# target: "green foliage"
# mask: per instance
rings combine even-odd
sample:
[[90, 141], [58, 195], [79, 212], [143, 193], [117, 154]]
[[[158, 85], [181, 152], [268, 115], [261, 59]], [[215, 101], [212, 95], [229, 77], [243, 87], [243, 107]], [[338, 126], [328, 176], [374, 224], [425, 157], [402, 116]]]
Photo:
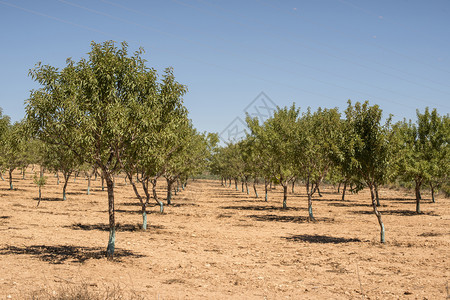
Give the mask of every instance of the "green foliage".
[[49, 179], [45, 176], [41, 176], [36, 173], [35, 173], [33, 177], [33, 181], [39, 188], [43, 187], [47, 183], [47, 179]]
[[[114, 204], [114, 190], [113, 175], [121, 170], [127, 160], [133, 156], [142, 145], [146, 146], [166, 132], [164, 127], [161, 131], [147, 129], [164, 125], [164, 120], [169, 121], [173, 114], [167, 114], [166, 110], [183, 113], [184, 107], [178, 105], [180, 94], [184, 93], [185, 87], [175, 82], [172, 70], [167, 69], [161, 84], [157, 83], [156, 70], [146, 67], [142, 49], [129, 56], [126, 42], [117, 47], [112, 40], [99, 44], [93, 42], [87, 59], [83, 58], [77, 63], [68, 58], [66, 66], [61, 71], [51, 66], [39, 64], [29, 73], [42, 87], [32, 92], [26, 104], [27, 126], [32, 135], [54, 148], [59, 158], [66, 154], [70, 156], [69, 160], [76, 156], [81, 161], [100, 168], [107, 183], [109, 208], [110, 236], [107, 251], [108, 258], [112, 258], [114, 251], [115, 229]], [[155, 126], [154, 119], [159, 122]]]

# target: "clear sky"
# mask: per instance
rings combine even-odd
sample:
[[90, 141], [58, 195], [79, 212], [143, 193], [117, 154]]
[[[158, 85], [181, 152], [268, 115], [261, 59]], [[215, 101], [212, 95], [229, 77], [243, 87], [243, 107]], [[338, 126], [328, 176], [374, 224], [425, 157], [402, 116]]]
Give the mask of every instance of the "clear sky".
[[58, 67], [64, 67], [66, 58], [78, 59], [90, 51], [90, 41], [101, 42], [106, 40], [127, 41], [131, 52], [143, 46], [148, 64], [162, 73], [165, 67], [172, 66], [178, 81], [188, 86], [189, 91], [184, 100], [194, 124], [200, 131], [221, 132], [237, 117], [244, 117], [244, 110], [262, 91], [278, 106], [290, 105], [294, 102], [303, 109], [321, 107], [345, 109], [347, 100], [364, 101], [380, 105], [386, 115], [392, 113], [396, 119], [415, 119], [416, 109], [437, 108], [441, 115], [450, 112], [450, 0], [377, 0], [310, 0], [306, 1], [244, 0], [158, 0], [151, 1], [123, 0], [45, 0], [41, 1], [21, 0], [0, 0], [0, 39], [1, 43], [0, 68], [0, 108], [16, 122], [24, 117], [24, 101], [28, 98], [30, 90], [38, 87], [27, 74], [38, 61]]

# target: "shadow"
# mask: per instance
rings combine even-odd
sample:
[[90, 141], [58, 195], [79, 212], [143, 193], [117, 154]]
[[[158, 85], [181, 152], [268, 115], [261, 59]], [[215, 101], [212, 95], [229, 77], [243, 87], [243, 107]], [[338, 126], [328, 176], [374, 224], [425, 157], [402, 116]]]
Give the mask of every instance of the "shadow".
[[[137, 214], [142, 215], [142, 213], [141, 209], [135, 210], [129, 210], [119, 209], [115, 209], [115, 212], [118, 213], [133, 214]], [[159, 206], [158, 205], [158, 210], [150, 210], [148, 206], [146, 211], [147, 213], [147, 215], [156, 214], [156, 213], [160, 214], [159, 210]]]
[[[69, 262], [82, 263], [90, 259], [104, 259], [106, 256], [106, 250], [102, 247], [96, 247], [66, 246], [57, 246], [35, 245], [30, 246], [19, 247], [13, 246], [7, 246], [0, 249], [0, 255], [30, 255], [37, 256], [40, 260], [48, 262], [52, 264], [61, 264], [67, 261]], [[114, 255], [114, 259], [120, 262], [120, 259], [126, 257], [131, 257], [136, 258], [143, 257], [143, 255], [133, 253], [132, 251], [116, 248]]]
[[413, 201], [415, 204], [415, 198], [409, 198], [393, 197], [382, 197], [384, 198], [380, 200], [394, 201], [397, 200], [397, 201], [401, 201], [403, 203], [407, 203], [402, 201]]
[[[136, 202], [131, 202], [119, 203], [118, 206], [136, 206], [141, 207], [141, 205], [139, 201], [139, 200], [134, 201]], [[147, 205], [147, 208], [153, 207], [158, 205], [153, 201], [151, 202]]]
[[[49, 201], [50, 202], [64, 202], [68, 200], [63, 200], [63, 198], [51, 197], [53, 198], [46, 197], [42, 197], [41, 200], [41, 202]], [[38, 201], [39, 201], [39, 198], [38, 197], [34, 197], [33, 200]]]
[[[69, 226], [64, 226], [65, 228], [69, 228], [75, 230], [82, 230], [89, 231], [94, 230], [105, 231], [109, 232], [109, 225], [107, 224], [86, 224], [76, 223]], [[139, 231], [146, 232], [141, 229], [141, 224], [135, 224], [137, 225], [129, 224], [123, 224], [117, 223], [116, 226], [116, 231], [119, 232], [134, 232]], [[148, 225], [147, 230], [149, 232], [151, 232], [153, 228], [154, 229], [158, 230], [166, 228], [164, 226], [160, 225]]]
[[[0, 188], [0, 191], [9, 191], [7, 192], [16, 191], [27, 191], [26, 189], [14, 187], [12, 190], [8, 188]], [[8, 184], [9, 186], [9, 183]]]
[[296, 207], [289, 207], [285, 208], [277, 206], [224, 206], [222, 207], [218, 207], [222, 209], [227, 209], [232, 210], [230, 209], [238, 210], [242, 210], [247, 211], [245, 210], [254, 211], [299, 211], [303, 209]]
[[329, 203], [328, 205], [336, 207], [372, 207], [372, 205], [370, 204], [362, 204], [354, 202], [337, 202], [335, 203]]
[[[419, 214], [418, 215], [415, 211], [409, 210], [390, 210], [388, 211], [381, 211], [379, 212], [383, 215], [389, 215], [408, 216], [417, 216], [422, 215], [437, 216], [441, 216], [432, 212], [423, 212]], [[354, 211], [351, 213], [358, 214], [365, 214], [367, 215], [374, 214], [373, 210], [369, 210], [371, 211]]]
[[[69, 191], [65, 193], [68, 195], [87, 195], [87, 194], [86, 190], [85, 192], [69, 192]], [[93, 191], [91, 188], [91, 192]]]
[[165, 204], [168, 207], [179, 207], [188, 206], [199, 207], [199, 205], [194, 203], [173, 203], [169, 205]]
[[[311, 222], [310, 221], [308, 217], [300, 216], [288, 216], [268, 215], [250, 215], [247, 217], [249, 217], [257, 221], [261, 221], [282, 222], [303, 223]], [[328, 218], [316, 218], [314, 222], [330, 222], [334, 221], [334, 219]]]
[[357, 242], [361, 242], [361, 240], [356, 238], [343, 238], [327, 236], [319, 235], [308, 235], [304, 234], [306, 235], [294, 235], [290, 237], [285, 237], [283, 238], [290, 241], [299, 242], [317, 243], [322, 244], [337, 244], [346, 243]]
[[11, 216], [0, 216], [0, 219], [7, 219], [11, 218]]
[[441, 233], [428, 232], [420, 234], [417, 236], [424, 237], [431, 237], [442, 236], [445, 234]]

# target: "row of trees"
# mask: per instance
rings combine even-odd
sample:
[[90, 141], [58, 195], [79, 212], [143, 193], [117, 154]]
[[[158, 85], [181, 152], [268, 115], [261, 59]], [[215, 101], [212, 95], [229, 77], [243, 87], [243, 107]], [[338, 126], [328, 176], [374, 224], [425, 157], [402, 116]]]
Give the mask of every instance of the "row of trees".
[[[168, 67], [160, 79], [155, 69], [147, 67], [142, 48], [129, 56], [126, 42], [118, 46], [111, 40], [100, 44], [92, 42], [88, 58], [83, 58], [78, 62], [68, 59], [64, 68], [60, 70], [54, 67], [39, 63], [30, 72], [31, 77], [40, 84], [41, 88], [32, 91], [30, 97], [26, 102], [26, 117], [24, 121], [7, 127], [21, 127], [19, 136], [24, 140], [36, 141], [41, 149], [40, 164], [56, 172], [62, 172], [66, 183], [71, 174], [76, 171], [84, 171], [90, 179], [97, 169], [106, 183], [108, 197], [109, 225], [110, 231], [107, 249], [107, 258], [113, 259], [116, 233], [114, 207], [114, 175], [120, 172], [125, 174], [141, 204], [144, 230], [147, 226], [147, 216], [146, 209], [152, 197], [158, 202], [163, 212], [163, 205], [156, 195], [156, 183], [159, 178], [164, 177], [168, 185], [167, 201], [170, 205], [173, 183], [180, 181], [185, 184], [187, 178], [201, 172], [208, 162], [209, 154], [218, 142], [218, 135], [200, 133], [195, 130], [187, 116], [187, 111], [183, 104], [182, 98], [188, 89], [176, 81], [172, 69]], [[2, 166], [8, 166], [9, 170], [13, 169], [17, 164], [2, 147]], [[18, 148], [11, 145], [4, 145], [5, 149], [10, 149], [13, 155], [19, 154]], [[1, 141], [16, 141], [20, 139], [1, 137]], [[10, 129], [11, 135], [17, 131]], [[28, 148], [31, 143], [24, 143]], [[4, 118], [6, 125], [9, 120]]]
[[308, 200], [308, 214], [310, 220], [314, 220], [312, 196], [315, 192], [320, 193], [320, 184], [325, 180], [334, 183], [344, 183], [343, 198], [347, 186], [351, 185], [355, 192], [365, 187], [370, 189], [372, 206], [381, 228], [381, 242], [385, 243], [385, 230], [379, 210], [378, 186], [389, 183], [415, 182], [416, 195], [416, 212], [420, 214], [420, 189], [423, 184], [430, 184], [434, 202], [434, 190], [441, 188], [449, 188], [450, 156], [450, 120], [448, 115], [440, 116], [435, 109], [430, 112], [428, 108], [423, 113], [417, 112], [417, 119], [415, 123], [405, 120], [392, 125], [390, 115], [383, 123], [381, 109], [376, 105], [370, 107], [369, 102], [352, 104], [349, 100], [344, 119], [337, 109], [319, 109], [313, 113], [310, 109], [302, 113], [295, 105], [278, 109], [273, 116], [260, 125], [259, 119], [247, 117], [246, 121], [250, 130], [245, 139], [218, 149], [212, 159], [211, 172], [222, 177], [222, 181], [231, 185], [231, 180], [235, 180], [235, 186], [238, 190], [238, 181], [242, 182], [242, 191], [250, 180], [255, 184], [260, 180], [264, 180], [266, 202], [269, 183], [281, 184], [283, 191], [283, 208], [287, 208], [288, 187], [298, 181], [303, 181]]

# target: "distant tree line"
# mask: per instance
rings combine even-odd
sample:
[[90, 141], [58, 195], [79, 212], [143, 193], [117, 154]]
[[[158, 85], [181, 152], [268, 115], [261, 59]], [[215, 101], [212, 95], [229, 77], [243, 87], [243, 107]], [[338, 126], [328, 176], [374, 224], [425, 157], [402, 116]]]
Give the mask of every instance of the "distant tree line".
[[[313, 194], [320, 194], [320, 185], [325, 181], [342, 186], [342, 200], [349, 186], [354, 193], [366, 187], [370, 190], [372, 207], [380, 226], [380, 241], [385, 243], [385, 228], [378, 207], [380, 205], [378, 191], [381, 186], [387, 184], [408, 185], [411, 181], [414, 185], [416, 202], [416, 213], [420, 213], [421, 189], [425, 186], [430, 187], [433, 201], [436, 191], [442, 190], [448, 195], [450, 191], [449, 175], [450, 171], [450, 115], [439, 115], [436, 109], [430, 111], [427, 107], [423, 113], [417, 111], [417, 118], [415, 122], [405, 120], [392, 124], [390, 116], [383, 122], [381, 109], [376, 105], [371, 106], [368, 102], [352, 104], [350, 100], [343, 117], [337, 109], [318, 109], [314, 112], [308, 109], [302, 113], [296, 106], [278, 108], [274, 115], [261, 124], [258, 119], [247, 117], [246, 121], [250, 131], [243, 140], [216, 149], [209, 170], [222, 178], [222, 184], [231, 186], [233, 180], [237, 191], [238, 183], [242, 183], [242, 191], [249, 193], [248, 184], [252, 180], [254, 185], [259, 181], [263, 181], [265, 188], [265, 198], [267, 202], [269, 186], [273, 183], [281, 185], [283, 189], [282, 207], [287, 208], [288, 187], [302, 181], [308, 201], [308, 212], [309, 220], [315, 221], [313, 210]], [[255, 196], [258, 197], [255, 186]]]

